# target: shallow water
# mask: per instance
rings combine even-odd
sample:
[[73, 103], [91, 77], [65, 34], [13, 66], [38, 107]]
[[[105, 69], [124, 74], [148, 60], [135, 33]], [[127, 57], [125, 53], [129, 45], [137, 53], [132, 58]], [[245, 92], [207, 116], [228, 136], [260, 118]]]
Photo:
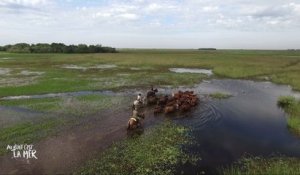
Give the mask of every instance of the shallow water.
[[280, 86], [267, 82], [259, 82], [235, 80], [213, 80], [207, 83], [203, 83], [194, 89], [198, 93], [210, 93], [219, 91], [235, 95], [228, 99], [222, 100], [204, 99], [197, 108], [183, 119], [176, 121], [192, 128], [192, 134], [195, 138], [196, 144], [187, 148], [192, 154], [198, 153], [202, 159], [196, 166], [189, 166], [181, 167], [179, 172], [183, 171], [188, 174], [197, 174], [197, 172], [204, 171], [208, 174], [216, 174], [219, 167], [228, 165], [236, 161], [244, 155], [248, 154], [256, 156], [269, 156], [276, 154], [291, 156], [300, 157], [300, 139], [291, 134], [287, 128], [286, 119], [286, 115], [281, 109], [277, 107], [277, 100], [280, 95], [292, 95], [299, 96], [299, 94], [293, 93], [289, 86]]
[[28, 99], [32, 99], [49, 98], [61, 97], [76, 96], [93, 95], [120, 95], [123, 93], [115, 93], [111, 91], [77, 91], [79, 92], [74, 92], [56, 93], [43, 94], [37, 95], [29, 95], [13, 96], [9, 96], [0, 98], [2, 100], [13, 100]]
[[87, 67], [75, 65], [66, 65], [62, 66], [62, 68], [71, 69], [85, 70], [90, 69], [107, 69], [116, 68], [117, 66], [118, 65], [110, 64], [97, 64], [99, 65], [89, 66]]
[[0, 75], [8, 75], [11, 71], [11, 69], [9, 68], [0, 68]]
[[172, 72], [181, 73], [198, 73], [205, 74], [209, 76], [213, 75], [213, 74], [212, 70], [208, 69], [204, 69], [192, 68], [172, 68], [168, 69]]
[[[206, 81], [189, 89], [182, 87], [177, 89], [165, 88], [160, 88], [158, 92], [169, 94], [176, 90], [194, 90], [195, 93], [200, 94], [200, 104], [191, 111], [183, 115], [177, 114], [172, 117], [175, 122], [183, 125], [188, 126], [192, 129], [191, 134], [195, 139], [196, 144], [184, 147], [192, 154], [199, 154], [202, 159], [196, 166], [186, 165], [183, 167], [178, 167], [178, 173], [184, 172], [186, 174], [197, 174], [197, 172], [204, 171], [208, 174], [215, 174], [219, 167], [229, 165], [246, 154], [265, 156], [269, 156], [273, 154], [283, 154], [283, 155], [300, 157], [300, 139], [289, 132], [286, 126], [286, 115], [281, 109], [277, 107], [277, 98], [282, 95], [293, 95], [300, 98], [299, 93], [292, 92], [289, 86], [276, 85], [268, 82], [259, 82], [240, 80], [212, 80]], [[130, 114], [130, 101], [120, 110], [106, 112], [102, 112], [92, 117], [87, 117], [76, 126], [54, 137], [47, 138], [37, 144], [38, 151], [40, 159], [36, 161], [34, 160], [27, 163], [22, 160], [18, 161], [13, 160], [9, 157], [0, 157], [0, 169], [6, 167], [4, 172], [27, 173], [36, 173], [40, 174], [51, 173], [67, 173], [88, 160], [94, 157], [96, 153], [108, 147], [112, 142], [127, 138], [125, 126]], [[57, 95], [86, 95], [94, 93], [100, 93], [110, 95], [120, 95], [128, 97], [129, 101], [134, 100], [135, 94], [146, 91], [133, 89], [128, 91], [116, 93], [109, 91], [86, 91], [70, 93], [63, 93]], [[148, 107], [146, 118], [143, 125], [145, 130], [160, 122], [165, 119], [164, 115], [153, 116], [152, 110]], [[233, 97], [221, 100], [217, 100], [209, 98], [208, 94], [216, 92], [221, 92], [234, 95]], [[30, 96], [30, 98], [45, 98], [50, 96], [46, 95]]]

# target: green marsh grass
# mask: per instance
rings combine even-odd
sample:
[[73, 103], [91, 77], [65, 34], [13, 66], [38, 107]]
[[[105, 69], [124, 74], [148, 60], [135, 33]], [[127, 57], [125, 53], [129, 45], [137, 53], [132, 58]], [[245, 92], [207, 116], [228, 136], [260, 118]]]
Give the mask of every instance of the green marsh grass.
[[83, 174], [81, 175], [90, 174], [120, 174], [124, 175], [135, 174], [139, 175], [148, 174], [160, 174], [165, 175], [174, 173], [176, 165], [188, 162], [193, 163], [198, 160], [198, 157], [194, 156], [193, 157], [185, 153], [181, 148], [181, 144], [187, 144], [190, 139], [186, 133], [187, 129], [181, 126], [176, 125], [169, 122], [165, 122], [149, 130], [145, 133], [139, 136], [127, 139], [127, 140], [117, 143], [106, 150], [95, 159], [87, 162], [87, 164], [80, 168], [75, 174]]
[[85, 95], [74, 97], [66, 97], [44, 98], [21, 99], [5, 100], [0, 100], [0, 105], [5, 106], [16, 106], [29, 109], [36, 111], [42, 112], [59, 113], [63, 115], [71, 115], [69, 114], [78, 115], [89, 115], [96, 112], [104, 109], [108, 109], [113, 106], [119, 106], [123, 103], [126, 98], [121, 96], [110, 96], [98, 94], [94, 94], [90, 95]]
[[214, 93], [208, 95], [211, 97], [217, 99], [226, 99], [231, 97], [232, 95], [219, 92]]
[[0, 155], [5, 155], [3, 154], [7, 153], [6, 147], [7, 145], [22, 144], [31, 144], [38, 140], [44, 138], [50, 134], [54, 132], [54, 131], [56, 127], [63, 122], [58, 118], [43, 118], [45, 119], [33, 122], [31, 122], [19, 123], [13, 126], [6, 128], [4, 128], [0, 129]]
[[80, 118], [92, 116], [96, 113], [101, 111], [101, 110], [113, 108], [115, 109], [119, 108], [122, 104], [127, 103], [123, 100], [129, 100], [122, 97], [116, 97], [101, 95], [84, 95], [86, 96], [73, 97], [65, 99], [63, 98], [30, 99], [14, 100], [10, 100], [0, 101], [0, 105], [7, 106], [16, 106], [30, 109], [42, 112], [46, 112], [43, 117], [38, 118], [33, 121], [20, 122], [16, 124], [6, 127], [0, 129], [0, 155], [7, 153], [6, 146], [9, 144], [30, 144], [35, 143], [43, 138], [56, 133], [60, 131], [60, 129], [68, 125], [75, 125], [76, 123], [80, 123]]
[[300, 136], [300, 101], [295, 98], [296, 97], [288, 96], [280, 96], [277, 103], [281, 108], [283, 108], [285, 112], [289, 115], [287, 121], [288, 126], [292, 131], [293, 132]]
[[[284, 84], [289, 84], [295, 89], [300, 90], [300, 80], [299, 76], [300, 72], [300, 52], [292, 51], [268, 51], [228, 50], [208, 51], [186, 50], [124, 50], [119, 53], [111, 54], [22, 54], [2, 53], [0, 57], [7, 57], [14, 58], [1, 62], [1, 68], [14, 68], [46, 72], [35, 83], [19, 87], [0, 87], [0, 96], [35, 94], [54, 92], [61, 92], [87, 90], [118, 89], [126, 87], [149, 86], [149, 84], [168, 85], [176, 86], [196, 83], [198, 83], [204, 78], [198, 75], [188, 74], [181, 75], [169, 72], [168, 68], [176, 67], [199, 68], [205, 68], [212, 69], [216, 77], [236, 78], [245, 79], [258, 79], [262, 76], [269, 77], [271, 81]], [[111, 69], [74, 70], [62, 68], [63, 65], [91, 66], [101, 64], [114, 64], [118, 67]], [[130, 70], [131, 67], [144, 68], [153, 68], [139, 71]], [[113, 80], [113, 83], [105, 84], [108, 77]], [[129, 77], [118, 77], [118, 74], [129, 74]], [[97, 78], [101, 79], [98, 82]]]
[[220, 174], [229, 175], [296, 175], [300, 174], [300, 159], [296, 158], [282, 157], [266, 158], [254, 157], [252, 158], [244, 158], [236, 164], [228, 168], [222, 169]]

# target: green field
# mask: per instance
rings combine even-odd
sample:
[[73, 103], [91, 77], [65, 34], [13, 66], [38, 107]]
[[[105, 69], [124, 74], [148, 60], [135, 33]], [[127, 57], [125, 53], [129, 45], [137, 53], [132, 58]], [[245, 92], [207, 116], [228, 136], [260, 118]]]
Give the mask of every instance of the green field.
[[[168, 68], [178, 67], [201, 68], [207, 68], [212, 69], [216, 77], [220, 78], [225, 77], [230, 78], [268, 80], [278, 83], [287, 84], [291, 85], [295, 90], [300, 90], [300, 80], [298, 77], [300, 74], [300, 52], [292, 51], [244, 51], [240, 50], [208, 51], [186, 50], [126, 50], [119, 53], [109, 54], [24, 54], [0, 53], [0, 78], [0, 97], [15, 95], [20, 95], [37, 94], [55, 92], [64, 92], [86, 90], [116, 90], [128, 87], [144, 87], [152, 84], [157, 85], [170, 85], [174, 86], [183, 85], [192, 85], [201, 81], [206, 76], [197, 74], [180, 74], [171, 73]], [[110, 68], [100, 68], [104, 66], [117, 66]], [[5, 75], [5, 70], [10, 72]]]
[[[21, 54], [0, 52], [0, 98], [11, 96], [83, 91], [96, 90], [111, 90], [116, 91], [137, 88], [147, 89], [152, 85], [158, 87], [169, 86], [174, 87], [183, 86], [192, 86], [206, 79], [216, 78], [249, 79], [260, 81], [269, 81], [280, 84], [288, 84], [295, 90], [300, 90], [300, 51], [277, 51], [231, 50], [205, 51], [193, 50], [119, 50], [119, 53], [94, 54]], [[37, 142], [42, 139], [58, 132], [67, 125], [72, 125], [86, 117], [106, 109], [113, 109], [117, 106], [128, 105], [130, 99], [119, 97], [103, 95], [86, 95], [78, 97], [61, 97], [37, 99], [0, 100], [0, 106], [15, 106], [45, 113], [42, 119], [30, 122], [20, 122], [0, 128], [0, 156], [6, 153], [4, 146], [18, 142]], [[150, 175], [159, 166], [158, 162], [167, 160], [171, 167], [186, 158], [180, 156], [181, 152], [178, 141], [185, 142], [179, 136], [184, 133], [182, 128], [168, 125], [163, 131], [169, 134], [170, 140], [165, 142], [163, 136], [156, 133], [155, 129], [146, 136], [119, 144], [103, 153], [104, 158], [95, 159], [77, 172], [84, 174], [95, 173], [101, 170], [106, 171], [108, 167], [102, 165], [102, 161], [127, 161], [128, 151], [138, 142], [157, 143], [157, 149], [152, 150], [146, 145], [140, 145], [141, 149], [135, 155], [135, 159], [131, 162], [132, 166], [141, 159], [145, 160], [145, 164], [136, 173], [149, 171]], [[284, 108], [290, 116], [288, 125], [292, 128], [299, 128], [299, 102], [295, 102], [292, 106]], [[203, 74], [189, 73], [176, 73], [169, 71], [169, 68], [198, 68], [211, 69], [215, 75], [209, 77]], [[143, 151], [148, 150], [147, 154], [153, 154], [158, 149], [166, 152], [157, 157], [147, 157]], [[228, 94], [214, 93], [210, 97], [220, 99], [229, 97]], [[106, 166], [113, 166], [115, 172], [131, 171], [131, 169], [124, 170], [124, 167], [117, 167], [113, 163]], [[224, 174], [232, 173], [240, 174], [238, 168], [233, 167]], [[284, 160], [284, 165], [294, 165], [294, 159]], [[271, 165], [276, 167], [277, 159], [264, 160], [265, 162], [271, 161]], [[117, 157], [119, 153], [125, 155], [124, 160]], [[161, 168], [162, 174], [172, 173]], [[251, 162], [251, 166], [259, 166]], [[125, 166], [123, 163], [117, 166]], [[265, 172], [270, 172], [267, 168]], [[59, 117], [50, 117], [54, 115]]]

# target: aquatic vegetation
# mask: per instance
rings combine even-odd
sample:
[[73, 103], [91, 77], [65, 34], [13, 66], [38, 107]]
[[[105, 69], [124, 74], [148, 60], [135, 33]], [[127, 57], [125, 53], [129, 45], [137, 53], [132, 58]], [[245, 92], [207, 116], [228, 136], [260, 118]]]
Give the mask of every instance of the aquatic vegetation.
[[181, 149], [181, 145], [189, 142], [189, 138], [186, 133], [187, 129], [181, 126], [176, 125], [169, 122], [167, 122], [153, 128], [140, 136], [134, 137], [121, 142], [117, 143], [102, 153], [95, 159], [90, 161], [84, 166], [78, 170], [75, 174], [125, 174], [173, 174], [175, 171], [175, 166], [179, 164], [183, 164], [187, 162], [193, 163], [198, 160], [197, 156], [193, 157], [187, 154]]
[[[271, 81], [278, 83], [289, 84], [295, 89], [300, 89], [299, 69], [299, 52], [279, 51], [244, 51], [236, 50], [220, 51], [200, 52], [196, 50], [124, 50], [117, 54], [28, 54], [2, 53], [2, 57], [7, 58], [15, 58], [1, 63], [1, 67], [11, 69], [19, 68], [23, 70], [31, 70], [37, 72], [46, 72], [33, 84], [22, 84], [22, 87], [0, 87], [0, 96], [39, 94], [44, 93], [107, 89], [118, 89], [126, 87], [132, 87], [147, 86], [151, 83], [156, 83], [159, 85], [168, 85], [177, 86], [195, 83], [199, 83], [205, 77], [188, 73], [177, 74], [169, 72], [169, 68], [175, 67], [200, 69], [199, 68], [211, 69], [214, 73], [214, 77], [220, 77], [250, 79], [261, 79], [262, 76], [269, 77]], [[65, 65], [78, 65], [86, 67], [95, 67], [95, 65], [114, 65], [118, 67], [110, 69], [101, 69], [95, 68], [83, 70], [79, 69], [61, 69]], [[97, 78], [105, 80], [111, 78], [113, 83], [103, 84], [103, 81], [98, 81], [92, 78]], [[119, 74], [129, 74], [126, 78], [117, 76]], [[131, 68], [140, 68], [140, 70], [131, 70]]]
[[91, 95], [84, 95], [76, 97], [66, 97], [44, 98], [21, 99], [7, 100], [0, 100], [0, 105], [7, 106], [16, 106], [25, 108], [30, 109], [36, 111], [44, 112], [59, 113], [63, 115], [89, 115], [96, 112], [104, 109], [108, 109], [112, 106], [121, 106], [125, 99], [125, 97], [117, 96], [110, 96], [98, 94]]
[[279, 175], [296, 175], [300, 174], [300, 159], [296, 158], [285, 157], [263, 158], [257, 157], [253, 157], [251, 158], [244, 158], [239, 161], [239, 162], [232, 166], [231, 167], [220, 170], [220, 174], [229, 175], [253, 175], [257, 174], [262, 175], [266, 174]]
[[225, 94], [220, 92], [216, 92], [216, 93], [209, 94], [210, 97], [217, 99], [224, 99], [232, 97], [232, 95], [230, 94]]
[[0, 129], [0, 155], [2, 155], [6, 153], [7, 152], [6, 147], [8, 145], [13, 145], [17, 143], [20, 144], [24, 144], [33, 143], [33, 142], [41, 139], [47, 136], [52, 132], [56, 130], [53, 129], [55, 128], [60, 124], [61, 120], [57, 118], [45, 118], [44, 120], [40, 120], [40, 121], [20, 123], [10, 127]]
[[289, 115], [288, 120], [288, 127], [294, 132], [299, 135], [300, 135], [300, 101], [295, 99], [295, 97], [289, 96], [280, 96], [278, 100], [278, 106], [282, 107]]
[[[75, 97], [66, 99], [58, 98], [34, 99], [8, 100], [0, 101], [0, 105], [13, 106], [17, 106], [35, 110], [43, 112], [51, 112], [46, 114], [42, 117], [33, 121], [27, 122], [21, 122], [5, 128], [0, 128], [0, 155], [5, 154], [6, 152], [6, 145], [11, 144], [34, 143], [54, 133], [59, 132], [59, 128], [65, 125], [69, 125], [76, 124], [78, 118], [83, 117], [87, 117], [95, 113], [105, 109], [110, 109], [112, 106], [115, 109], [119, 108], [124, 102], [124, 97], [114, 97], [102, 95], [87, 95], [85, 96]], [[54, 112], [56, 116], [51, 116]]]

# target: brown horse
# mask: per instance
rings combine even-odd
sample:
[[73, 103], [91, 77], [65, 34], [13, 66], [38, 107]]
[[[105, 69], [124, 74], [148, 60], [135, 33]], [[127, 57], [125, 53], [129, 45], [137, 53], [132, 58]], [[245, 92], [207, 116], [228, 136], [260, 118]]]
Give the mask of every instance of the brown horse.
[[146, 98], [147, 96], [147, 98], [153, 96], [151, 97], [155, 97], [157, 92], [158, 92], [158, 90], [153, 88], [153, 86], [151, 86], [151, 90], [147, 92]]
[[130, 130], [138, 128], [140, 124], [138, 120], [138, 119], [131, 117], [128, 122], [127, 126], [127, 130]]
[[147, 104], [150, 105], [156, 104], [158, 99], [156, 96], [149, 96], [151, 97], [147, 97]]
[[[138, 118], [134, 117], [131, 117], [128, 122], [127, 127], [128, 130], [135, 129], [141, 126], [141, 122], [140, 120], [145, 118], [145, 114], [143, 113], [144, 114], [140, 114]], [[138, 119], [139, 118], [141, 119]]]

